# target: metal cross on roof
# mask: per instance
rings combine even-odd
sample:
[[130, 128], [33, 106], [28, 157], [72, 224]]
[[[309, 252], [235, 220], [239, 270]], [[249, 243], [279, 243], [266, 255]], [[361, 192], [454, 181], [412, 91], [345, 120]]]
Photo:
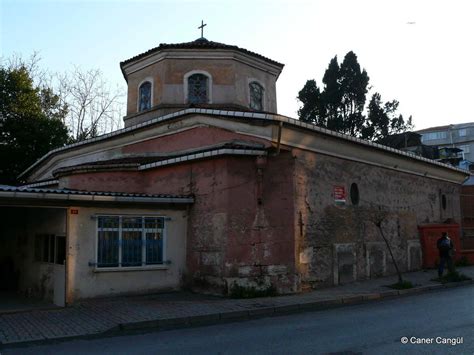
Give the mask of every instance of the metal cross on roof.
[[205, 38], [203, 36], [203, 31], [205, 26], [207, 26], [207, 24], [204, 24], [202, 19], [201, 24], [202, 25], [197, 28], [200, 29], [201, 29], [201, 38]]

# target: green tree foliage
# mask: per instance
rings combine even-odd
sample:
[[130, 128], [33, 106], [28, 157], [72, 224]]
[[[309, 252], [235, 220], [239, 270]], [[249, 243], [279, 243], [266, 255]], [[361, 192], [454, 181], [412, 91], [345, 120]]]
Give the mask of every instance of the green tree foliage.
[[380, 94], [376, 92], [373, 94], [368, 106], [368, 113], [366, 123], [362, 131], [362, 138], [369, 139], [378, 140], [392, 134], [402, 133], [402, 132], [413, 129], [412, 119], [411, 115], [406, 122], [402, 115], [397, 116], [396, 112], [398, 108], [399, 102], [396, 100], [390, 101], [383, 104]]
[[315, 123], [320, 126], [325, 126], [327, 122], [326, 115], [326, 109], [323, 105], [319, 105], [323, 102], [321, 99], [321, 93], [315, 81], [316, 80], [308, 80], [303, 88], [299, 93], [298, 98], [303, 104], [303, 105], [299, 111], [299, 115], [301, 119], [307, 122]]
[[362, 129], [365, 119], [363, 114], [369, 80], [369, 78], [365, 70], [361, 70], [360, 66], [357, 60], [357, 56], [352, 52], [347, 53], [340, 68], [340, 90], [342, 114], [343, 131], [354, 136], [359, 135]]
[[24, 65], [16, 67], [7, 67], [0, 64], [0, 184], [16, 184], [18, 175], [43, 155], [55, 148], [62, 146], [68, 142], [68, 130], [62, 121], [67, 113], [67, 107], [61, 103], [59, 97], [48, 87], [35, 87], [29, 71]]
[[323, 80], [325, 87], [321, 95], [321, 102], [317, 104], [320, 106], [325, 107], [326, 117], [326, 127], [332, 130], [343, 131], [343, 125], [342, 118], [340, 115], [339, 108], [342, 98], [342, 93], [340, 85], [340, 69], [336, 56], [330, 61], [329, 66], [324, 75]]
[[299, 118], [303, 121], [312, 123], [336, 131], [370, 140], [376, 140], [391, 134], [400, 133], [413, 128], [411, 116], [406, 122], [402, 115], [396, 115], [399, 103], [395, 100], [383, 103], [379, 93], [374, 93], [366, 109], [366, 98], [369, 88], [369, 77], [366, 71], [360, 68], [355, 52], [347, 52], [340, 66], [336, 57], [332, 58], [324, 74], [322, 82], [324, 86], [321, 90], [315, 80], [308, 80], [303, 88], [299, 93], [297, 98], [301, 101], [302, 105], [298, 112]]

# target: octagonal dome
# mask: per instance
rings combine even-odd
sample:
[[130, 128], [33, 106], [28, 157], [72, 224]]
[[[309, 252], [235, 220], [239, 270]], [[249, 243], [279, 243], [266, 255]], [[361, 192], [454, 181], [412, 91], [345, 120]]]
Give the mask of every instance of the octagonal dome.
[[123, 74], [128, 84], [127, 114], [124, 119], [126, 127], [169, 113], [192, 107], [200, 107], [242, 111], [277, 112], [276, 91], [276, 81], [284, 65], [261, 55], [236, 46], [210, 41], [204, 38], [200, 38], [195, 41], [175, 44], [160, 44], [159, 46], [120, 63]]

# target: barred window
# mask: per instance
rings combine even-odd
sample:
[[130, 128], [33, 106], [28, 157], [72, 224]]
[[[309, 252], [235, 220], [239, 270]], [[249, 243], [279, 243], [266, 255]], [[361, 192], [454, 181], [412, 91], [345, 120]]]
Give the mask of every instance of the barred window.
[[199, 104], [208, 102], [208, 77], [203, 74], [194, 74], [188, 77], [188, 99], [189, 103]]
[[139, 92], [139, 112], [150, 109], [151, 107], [151, 91], [152, 87], [151, 82], [147, 81], [140, 85]]
[[132, 267], [159, 264], [163, 264], [164, 252], [164, 234], [165, 226], [163, 217], [123, 216], [99, 216], [97, 227], [97, 240], [98, 244], [97, 253], [97, 267]]
[[259, 83], [255, 82], [251, 82], [249, 85], [250, 95], [250, 107], [253, 109], [261, 111], [264, 109], [263, 104], [263, 99], [264, 89]]

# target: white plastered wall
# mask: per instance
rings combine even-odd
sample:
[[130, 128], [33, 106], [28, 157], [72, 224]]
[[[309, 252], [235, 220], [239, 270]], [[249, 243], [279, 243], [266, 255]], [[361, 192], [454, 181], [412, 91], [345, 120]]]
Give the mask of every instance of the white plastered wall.
[[[68, 215], [69, 241], [68, 246], [67, 287], [67, 302], [71, 303], [79, 299], [126, 294], [138, 294], [177, 289], [179, 288], [186, 263], [186, 226], [187, 220], [186, 211], [180, 210], [148, 209], [70, 207]], [[110, 269], [106, 271], [96, 267], [97, 242], [96, 215], [131, 215], [138, 216], [147, 215], [166, 216], [166, 234], [165, 251], [166, 259], [171, 263], [156, 267], [145, 267], [138, 269]]]

